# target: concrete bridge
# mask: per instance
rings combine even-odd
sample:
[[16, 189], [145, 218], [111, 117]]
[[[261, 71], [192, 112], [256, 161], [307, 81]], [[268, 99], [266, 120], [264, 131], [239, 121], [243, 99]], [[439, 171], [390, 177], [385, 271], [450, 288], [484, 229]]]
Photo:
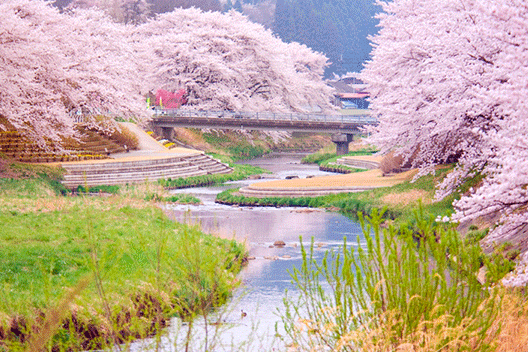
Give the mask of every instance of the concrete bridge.
[[374, 125], [379, 122], [368, 114], [356, 115], [334, 115], [287, 113], [255, 112], [210, 111], [196, 110], [164, 109], [157, 110], [151, 123], [154, 130], [168, 140], [173, 139], [173, 127], [186, 127], [220, 129], [249, 130], [271, 130], [296, 132], [319, 132], [332, 134], [332, 140], [336, 145], [337, 155], [348, 154], [349, 143], [353, 140], [353, 136], [363, 133], [361, 128], [367, 125]]

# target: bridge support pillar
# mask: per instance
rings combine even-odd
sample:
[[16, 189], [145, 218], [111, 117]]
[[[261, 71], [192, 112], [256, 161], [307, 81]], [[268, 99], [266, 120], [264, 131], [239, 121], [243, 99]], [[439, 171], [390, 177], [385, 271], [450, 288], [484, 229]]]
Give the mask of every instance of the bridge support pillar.
[[161, 135], [163, 139], [168, 139], [166, 140], [172, 141], [174, 136], [174, 128], [172, 127], [161, 127]]
[[349, 150], [349, 143], [353, 141], [353, 134], [337, 133], [332, 135], [332, 142], [336, 144], [336, 153], [338, 156], [348, 154]]

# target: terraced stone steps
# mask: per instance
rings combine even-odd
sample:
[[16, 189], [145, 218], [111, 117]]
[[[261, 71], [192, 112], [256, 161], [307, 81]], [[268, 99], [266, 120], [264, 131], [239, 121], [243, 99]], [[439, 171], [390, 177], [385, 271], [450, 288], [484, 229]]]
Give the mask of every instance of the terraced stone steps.
[[86, 186], [107, 185], [111, 185], [142, 182], [168, 178], [183, 178], [202, 175], [230, 173], [232, 169], [219, 161], [205, 154], [178, 154], [180, 155], [146, 159], [128, 160], [121, 161], [115, 160], [106, 162], [90, 163], [63, 163], [62, 166], [67, 172], [62, 183], [69, 188], [74, 188], [80, 185]]
[[336, 162], [336, 164], [346, 165], [347, 166], [355, 168], [361, 168], [369, 170], [375, 169], [379, 168], [380, 163], [378, 161], [372, 160], [358, 159], [347, 157], [342, 157], [344, 158], [339, 158]]

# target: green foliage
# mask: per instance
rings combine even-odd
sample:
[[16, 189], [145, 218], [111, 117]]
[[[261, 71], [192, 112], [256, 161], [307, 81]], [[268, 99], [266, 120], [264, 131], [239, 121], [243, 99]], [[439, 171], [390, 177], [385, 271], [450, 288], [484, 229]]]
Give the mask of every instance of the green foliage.
[[203, 137], [206, 142], [213, 145], [219, 145], [231, 143], [232, 141], [231, 139], [226, 136], [228, 135], [211, 132], [212, 133], [203, 133]]
[[118, 194], [120, 189], [120, 186], [116, 185], [104, 185], [94, 186], [86, 188], [85, 186], [81, 185], [79, 185], [76, 189], [77, 194], [78, 193], [101, 193]]
[[465, 239], [468, 244], [472, 244], [473, 245], [477, 244], [488, 234], [489, 230], [489, 229], [480, 230], [479, 231], [477, 226], [472, 225], [466, 234]]
[[186, 204], [199, 204], [202, 202], [197, 198], [192, 195], [188, 194], [176, 194], [169, 196], [164, 196], [156, 192], [148, 192], [143, 199], [146, 201], [163, 202], [171, 203]]
[[64, 187], [60, 182], [63, 177], [63, 170], [59, 167], [55, 167], [43, 165], [21, 163], [8, 160], [0, 160], [0, 192], [7, 194], [14, 194], [19, 193], [23, 195], [33, 192], [38, 192], [37, 189], [49, 188], [57, 194], [66, 194], [70, 191]]
[[336, 153], [317, 153], [311, 154], [305, 157], [301, 161], [301, 163], [306, 164], [316, 164], [320, 165], [325, 164], [332, 163], [336, 162], [338, 158], [348, 156], [352, 156], [371, 155], [377, 151], [372, 148], [365, 148], [360, 150], [349, 152], [348, 154], [344, 155], [337, 156]]
[[376, 152], [376, 150], [369, 148], [365, 148], [360, 150], [351, 152], [345, 155], [336, 156], [336, 153], [317, 153], [311, 154], [305, 157], [301, 161], [301, 163], [308, 164], [318, 164], [322, 170], [333, 172], [345, 173], [349, 173], [365, 171], [365, 169], [351, 167], [346, 165], [338, 164], [336, 163], [337, 159], [347, 156], [370, 155]]
[[[327, 252], [321, 264], [317, 263], [313, 257], [313, 242], [309, 252], [302, 248], [303, 265], [292, 272], [293, 281], [301, 292], [299, 299], [285, 300], [286, 310], [282, 317], [288, 337], [294, 341], [303, 349], [317, 350], [324, 348], [354, 351], [376, 346], [378, 350], [396, 350], [398, 345], [410, 342], [417, 336], [418, 346], [426, 343], [426, 334], [441, 337], [432, 341], [431, 350], [468, 351], [489, 351], [494, 349], [486, 340], [493, 333], [489, 329], [497, 314], [498, 308], [494, 290], [478, 283], [477, 274], [481, 266], [481, 252], [479, 246], [467, 246], [454, 229], [434, 222], [431, 217], [426, 217], [421, 210], [416, 212], [415, 226], [381, 228], [383, 214], [374, 209], [370, 217], [359, 216], [367, 246], [361, 243], [359, 236], [356, 245], [348, 245], [346, 238], [341, 252]], [[307, 333], [298, 328], [298, 321], [304, 321], [308, 329]], [[322, 277], [328, 282], [329, 288], [322, 287]], [[445, 334], [445, 329], [451, 329], [451, 334]]]
[[0, 196], [5, 196], [7, 195], [19, 198], [24, 198], [26, 197], [35, 199], [39, 197], [46, 196], [51, 193], [65, 195], [71, 192], [65, 188], [59, 181], [48, 179], [36, 179], [24, 180], [0, 178]]
[[263, 147], [258, 145], [254, 146], [250, 144], [242, 145], [244, 144], [236, 144], [228, 147], [228, 151], [233, 155], [238, 157], [242, 159], [251, 159], [259, 157], [269, 152], [269, 150], [267, 150]]
[[147, 193], [144, 198], [145, 201], [148, 201], [161, 202], [164, 200], [163, 196], [158, 193], [154, 192], [147, 192]]
[[164, 197], [163, 201], [166, 202], [182, 204], [199, 204], [201, 203], [200, 199], [197, 198], [192, 195], [188, 194], [176, 194], [168, 197]]
[[216, 148], [222, 149], [232, 156], [233, 159], [250, 159], [258, 157], [270, 152], [269, 148], [259, 144], [255, 145], [245, 138], [241, 138], [240, 134], [211, 132], [212, 133], [203, 133], [203, 137], [205, 141]]
[[292, 206], [297, 207], [319, 207], [324, 206], [323, 197], [265, 197], [261, 198], [253, 197], [246, 197], [238, 193], [237, 195], [238, 189], [228, 189], [218, 194], [216, 198], [216, 202], [224, 204], [227, 204], [243, 206], [263, 206], [286, 207]]
[[301, 163], [304, 164], [318, 164], [323, 161], [327, 160], [336, 156], [336, 153], [315, 153], [308, 155], [301, 159]]
[[185, 178], [159, 180], [158, 183], [168, 189], [175, 189], [192, 187], [216, 185], [231, 181], [241, 180], [246, 178], [250, 175], [259, 174], [266, 172], [264, 169], [249, 165], [230, 164], [230, 166], [234, 169], [232, 173], [226, 174], [213, 174], [198, 176], [193, 176]]
[[519, 249], [515, 248], [510, 242], [505, 242], [495, 247], [492, 253], [486, 257], [487, 261], [493, 263], [493, 266], [489, 266], [488, 270], [486, 274], [486, 279], [492, 282], [497, 282], [503, 278], [506, 274], [512, 271], [515, 267], [515, 259], [519, 256], [520, 252]]

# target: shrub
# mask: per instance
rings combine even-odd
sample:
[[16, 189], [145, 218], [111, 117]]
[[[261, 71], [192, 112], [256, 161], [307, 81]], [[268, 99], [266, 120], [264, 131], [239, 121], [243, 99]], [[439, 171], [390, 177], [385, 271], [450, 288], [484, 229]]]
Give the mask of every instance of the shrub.
[[402, 155], [397, 155], [393, 152], [392, 152], [388, 154], [381, 160], [380, 164], [380, 168], [384, 174], [388, 174], [400, 172], [401, 171], [404, 158]]

